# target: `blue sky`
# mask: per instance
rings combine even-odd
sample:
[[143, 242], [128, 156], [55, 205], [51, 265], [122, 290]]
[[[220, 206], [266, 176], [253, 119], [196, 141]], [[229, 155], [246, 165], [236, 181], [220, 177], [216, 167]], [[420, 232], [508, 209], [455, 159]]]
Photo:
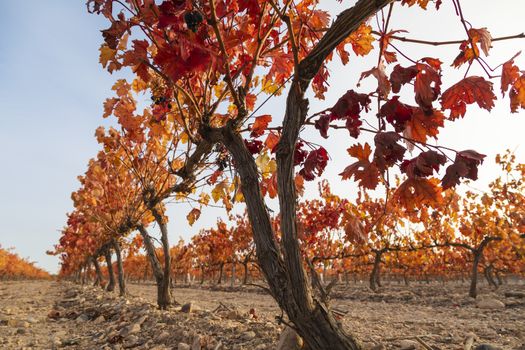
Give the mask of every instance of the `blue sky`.
[[[98, 64], [98, 49], [102, 40], [99, 30], [108, 26], [102, 17], [88, 14], [83, 1], [59, 0], [35, 1], [5, 1], [0, 12], [0, 169], [0, 244], [4, 247], [13, 247], [23, 256], [37, 261], [39, 265], [51, 271], [57, 271], [57, 258], [44, 255], [46, 250], [52, 248], [59, 236], [59, 230], [65, 222], [65, 213], [71, 210], [70, 193], [78, 187], [76, 176], [83, 173], [88, 159], [97, 153], [98, 146], [92, 134], [98, 125], [107, 125], [108, 121], [101, 118], [103, 100], [112, 95], [110, 87], [116, 79], [126, 74], [110, 75]], [[492, 113], [471, 109], [468, 117], [453, 124], [442, 132], [441, 144], [461, 149], [473, 148], [489, 156], [480, 172], [480, 180], [472, 185], [482, 189], [498, 173], [493, 161], [494, 155], [508, 147], [517, 150], [518, 160], [524, 161], [523, 134], [525, 127], [524, 113], [509, 115], [508, 100], [498, 102]], [[464, 10], [474, 27], [488, 26], [494, 37], [519, 33], [525, 30], [521, 17], [525, 10], [525, 4], [520, 0], [501, 1], [506, 6], [495, 6], [493, 1], [464, 0]], [[459, 23], [452, 15], [446, 1], [440, 14], [423, 16], [420, 9], [404, 9], [394, 13], [393, 27], [411, 29], [413, 33], [406, 35], [417, 38], [446, 39], [461, 39], [463, 35]], [[343, 68], [336, 64], [331, 67], [332, 76], [331, 89], [325, 102], [312, 102], [310, 111], [315, 112], [330, 106], [348, 89], [353, 88], [358, 73], [375, 65], [375, 57], [362, 60], [352, 57], [351, 66]], [[205, 218], [192, 228], [188, 227], [178, 205], [174, 203], [169, 210], [172, 242], [180, 236], [188, 238], [202, 227], [210, 225], [223, 211], [210, 209], [204, 214]], [[333, 160], [326, 173], [328, 178], [334, 179], [351, 160], [344, 151], [354, 142], [344, 134], [332, 134], [327, 147]], [[495, 43], [491, 62], [499, 63], [523, 48], [525, 40], [506, 43]], [[277, 98], [266, 105], [260, 112], [280, 115], [283, 99]], [[340, 194], [356, 193], [354, 183], [334, 181], [334, 189]], [[424, 52], [425, 57], [433, 52], [446, 54], [452, 59], [457, 53], [457, 46]], [[413, 45], [399, 45], [416, 58], [420, 58], [422, 49]], [[525, 57], [519, 57], [517, 61], [521, 67], [525, 67]], [[310, 137], [321, 142], [316, 133], [306, 133]], [[338, 6], [336, 0], [328, 0], [331, 6]]]

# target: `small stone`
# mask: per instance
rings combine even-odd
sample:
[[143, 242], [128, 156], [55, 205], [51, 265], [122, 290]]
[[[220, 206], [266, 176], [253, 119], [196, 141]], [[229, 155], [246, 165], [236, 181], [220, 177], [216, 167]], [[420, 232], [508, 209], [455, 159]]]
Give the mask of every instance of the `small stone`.
[[401, 350], [415, 350], [419, 349], [419, 345], [417, 342], [410, 340], [401, 340], [398, 344]]
[[86, 314], [83, 314], [79, 315], [76, 319], [76, 321], [83, 322], [85, 322], [89, 320], [90, 319], [88, 315]]
[[242, 334], [242, 339], [247, 340], [251, 340], [255, 338], [256, 337], [256, 333], [253, 331], [247, 331]]
[[141, 325], [148, 319], [148, 318], [149, 317], [145, 315], [140, 317], [134, 322]]
[[503, 309], [505, 308], [505, 304], [499, 300], [492, 298], [482, 298], [484, 299], [480, 299], [477, 303], [477, 307], [481, 309]]
[[15, 320], [12, 322], [10, 322], [10, 326], [11, 325], [15, 327], [22, 328], [28, 328], [30, 325], [30, 323], [26, 321], [22, 320]]
[[136, 345], [139, 341], [139, 338], [135, 335], [131, 335], [125, 339], [123, 343], [123, 346], [126, 348], [132, 347]]
[[177, 349], [178, 350], [191, 350], [191, 349], [190, 345], [189, 345], [185, 343], [179, 343]]
[[196, 335], [193, 340], [193, 341], [192, 345], [191, 350], [200, 350], [202, 349], [201, 342], [202, 340], [201, 336], [197, 335]]
[[135, 323], [133, 324], [128, 326], [121, 329], [120, 334], [121, 336], [126, 337], [127, 337], [132, 334], [138, 333], [141, 331], [141, 327], [140, 324]]
[[106, 321], [104, 316], [102, 315], [98, 316], [93, 322], [96, 324], [99, 324], [104, 322]]
[[161, 342], [163, 342], [170, 338], [170, 333], [166, 331], [162, 331], [156, 338], [156, 341]]
[[301, 349], [303, 345], [303, 341], [301, 337], [290, 327], [286, 327], [284, 331], [281, 334], [277, 346], [276, 350], [297, 350]]
[[16, 334], [20, 334], [18, 335], [25, 334], [27, 332], [26, 329], [22, 328], [18, 328], [16, 331]]
[[70, 338], [72, 339], [67, 339], [62, 342], [62, 345], [67, 346], [75, 345], [79, 344], [79, 340], [78, 339]]
[[32, 324], [38, 323], [38, 320], [36, 318], [29, 316], [31, 317], [27, 317], [26, 320], [28, 322]]

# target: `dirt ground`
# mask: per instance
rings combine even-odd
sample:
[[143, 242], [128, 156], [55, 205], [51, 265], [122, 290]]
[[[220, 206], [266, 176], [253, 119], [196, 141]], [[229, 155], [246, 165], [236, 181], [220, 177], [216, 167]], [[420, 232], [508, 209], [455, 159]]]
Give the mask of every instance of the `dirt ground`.
[[[275, 349], [284, 325], [278, 325], [275, 317], [282, 314], [272, 299], [256, 287], [233, 288], [201, 287], [179, 287], [174, 290], [174, 298], [182, 304], [191, 302], [191, 313], [183, 313], [176, 307], [167, 311], [155, 310], [156, 289], [153, 285], [129, 284], [129, 296], [125, 298], [88, 286], [79, 286], [68, 282], [28, 281], [24, 282], [0, 282], [0, 349], [123, 349], [127, 348], [163, 350], [168, 349], [201, 349], [264, 350]], [[495, 291], [482, 286], [477, 301], [466, 296], [468, 285], [450, 283], [445, 285], [435, 283], [408, 286], [393, 284], [385, 286], [376, 293], [359, 284], [342, 285], [337, 287], [334, 293], [333, 307], [345, 314], [344, 326], [357, 336], [367, 349], [464, 349], [464, 344], [470, 340], [479, 349], [525, 349], [525, 283], [508, 284]], [[256, 318], [250, 315], [250, 309], [255, 309]], [[481, 347], [482, 343], [493, 347]]]

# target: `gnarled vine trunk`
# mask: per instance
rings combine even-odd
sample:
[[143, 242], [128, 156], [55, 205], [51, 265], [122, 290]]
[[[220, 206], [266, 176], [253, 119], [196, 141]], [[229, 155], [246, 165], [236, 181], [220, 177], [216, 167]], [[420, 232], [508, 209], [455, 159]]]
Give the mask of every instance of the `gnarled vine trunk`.
[[115, 251], [117, 262], [118, 277], [119, 293], [120, 296], [123, 296], [127, 294], [126, 287], [122, 258], [120, 245], [116, 239], [113, 239], [112, 242], [113, 247]]
[[108, 284], [106, 287], [106, 291], [114, 291], [115, 285], [115, 278], [113, 269], [111, 251], [109, 247], [105, 247], [104, 254], [106, 262], [108, 273], [108, 277], [109, 279]]
[[224, 269], [224, 263], [221, 263], [219, 266], [219, 275], [217, 280], [217, 284], [219, 285], [222, 284], [222, 281]]
[[[137, 227], [143, 239], [144, 244], [148, 258], [149, 259], [156, 282], [157, 290], [157, 304], [160, 309], [166, 309], [171, 303], [171, 296], [169, 280], [170, 273], [169, 272], [169, 261], [168, 264], [168, 269], [165, 268], [163, 269], [159, 260], [156, 254], [154, 245], [151, 237], [148, 233], [144, 226], [141, 225]], [[167, 242], [167, 236], [166, 239]]]
[[94, 265], [95, 271], [96, 276], [95, 279], [93, 286], [103, 286], [103, 279], [101, 270], [96, 256], [94, 257], [92, 257], [92, 264]]
[[282, 235], [281, 248], [277, 244], [266, 205], [260, 191], [257, 167], [253, 157], [246, 147], [243, 140], [230, 124], [221, 131], [222, 135], [206, 135], [209, 141], [223, 143], [232, 156], [237, 166], [247, 207], [248, 215], [252, 227], [258, 261], [275, 300], [286, 313], [300, 335], [312, 350], [339, 350], [360, 349], [360, 345], [354, 337], [344, 331], [330, 310], [326, 301], [315, 296], [311, 288], [304, 266], [298, 239], [296, 223], [296, 205], [294, 153], [300, 130], [304, 124], [308, 110], [308, 102], [305, 98], [305, 92], [327, 56], [368, 18], [393, 0], [359, 0], [353, 8], [343, 11], [310, 53], [297, 65], [293, 81], [288, 94], [281, 138], [277, 147], [277, 181]]
[[471, 276], [471, 279], [469, 291], [469, 296], [473, 298], [477, 298], [477, 290], [478, 272], [478, 268], [481, 256], [481, 253], [477, 250], [476, 249], [473, 253], [474, 258], [473, 261]]
[[373, 291], [377, 291], [377, 287], [381, 287], [380, 280], [380, 271], [381, 259], [383, 252], [383, 250], [375, 250], [374, 253], [374, 260], [372, 272], [371, 271], [369, 283], [370, 287]]
[[502, 239], [499, 237], [486, 236], [482, 241], [476, 249], [472, 249], [471, 251], [473, 255], [473, 261], [471, 277], [471, 281], [469, 291], [469, 296], [473, 298], [477, 297], [478, 270], [479, 264], [483, 255], [484, 250], [488, 244], [492, 241], [498, 241]]
[[499, 287], [495, 281], [494, 278], [493, 274], [493, 270], [494, 268], [492, 264], [487, 265], [489, 266], [485, 266], [484, 271], [484, 275], [488, 285], [496, 289]]

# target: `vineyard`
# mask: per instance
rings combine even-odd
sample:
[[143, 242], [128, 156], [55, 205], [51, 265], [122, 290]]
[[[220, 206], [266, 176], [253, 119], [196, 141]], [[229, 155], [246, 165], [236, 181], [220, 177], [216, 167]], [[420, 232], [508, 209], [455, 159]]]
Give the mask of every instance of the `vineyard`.
[[4, 281], [9, 280], [43, 279], [50, 279], [51, 277], [48, 272], [38, 267], [32, 262], [20, 257], [18, 254], [9, 249], [5, 249], [0, 246], [0, 280]]
[[[483, 149], [485, 141], [458, 149], [439, 140], [448, 130], [481, 113], [489, 114], [500, 104], [509, 115], [525, 110], [525, 71], [520, 69], [523, 33], [503, 33], [505, 28], [483, 28], [483, 18], [469, 18], [465, 0], [344, 0], [336, 6], [324, 0], [87, 0], [87, 12], [105, 22], [98, 59], [103, 68], [117, 77], [103, 107], [104, 125], [95, 130], [97, 148], [79, 179], [59, 240], [46, 252], [61, 262], [56, 278], [8, 250], [0, 249], [0, 315], [0, 337], [5, 348], [236, 350], [483, 349], [525, 349], [525, 164], [500, 133], [492, 136], [500, 149], [489, 157], [469, 147]], [[459, 29], [452, 38], [423, 37], [402, 27], [408, 16], [444, 15]], [[484, 187], [476, 182], [487, 163], [493, 164], [493, 175]], [[189, 239], [174, 240], [174, 229], [196, 228]], [[513, 42], [513, 54], [498, 52], [498, 45]], [[221, 210], [220, 218], [210, 220], [210, 209]], [[366, 62], [367, 70], [355, 69], [357, 59]], [[346, 86], [339, 86], [338, 74], [348, 76]], [[490, 115], [490, 124], [496, 124], [502, 116]], [[337, 154], [338, 149], [347, 149], [344, 160]], [[463, 128], [460, 132], [471, 135], [477, 130]], [[23, 316], [28, 310], [38, 316]]]

